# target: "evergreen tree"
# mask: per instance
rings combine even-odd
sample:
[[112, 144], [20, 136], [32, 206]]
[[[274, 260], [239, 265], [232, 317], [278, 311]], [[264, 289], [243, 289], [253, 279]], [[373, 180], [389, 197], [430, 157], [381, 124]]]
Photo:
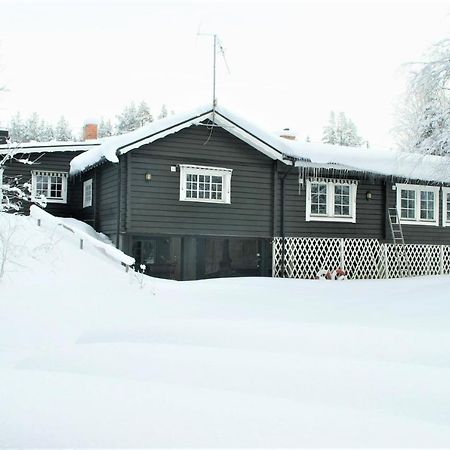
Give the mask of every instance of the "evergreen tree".
[[54, 136], [57, 141], [69, 141], [73, 139], [73, 134], [68, 122], [67, 121], [64, 116], [61, 116], [59, 120], [56, 125], [55, 130]]
[[52, 125], [47, 122], [43, 120], [41, 120], [40, 127], [40, 129], [38, 137], [39, 141], [46, 142], [54, 140], [55, 136], [54, 135], [54, 130]]
[[335, 113], [331, 110], [329, 117], [328, 125], [324, 127], [322, 141], [323, 142], [327, 144], [336, 144], [337, 139], [336, 136], [336, 126]]
[[363, 141], [361, 137], [358, 134], [356, 126], [352, 120], [346, 117], [344, 113], [340, 112], [336, 121], [334, 112], [330, 112], [329, 124], [324, 128], [324, 132], [322, 140], [325, 143], [344, 146], [358, 146], [362, 145]]
[[137, 114], [137, 110], [134, 102], [132, 102], [127, 106], [126, 106], [122, 112], [117, 116], [118, 122], [116, 126], [117, 134], [121, 134], [133, 131], [140, 127]]
[[16, 112], [16, 114], [11, 118], [9, 126], [9, 130], [10, 134], [11, 142], [19, 143], [24, 142], [25, 132], [25, 125], [20, 112]]
[[159, 113], [158, 119], [162, 119], [168, 116], [168, 112], [165, 104], [163, 104], [161, 110], [160, 115]]
[[110, 119], [104, 120], [103, 117], [102, 117], [98, 126], [98, 136], [99, 138], [112, 136], [114, 134], [113, 131], [113, 127]]
[[146, 102], [142, 101], [139, 105], [137, 111], [137, 121], [140, 128], [144, 125], [153, 121], [153, 117], [149, 108]]
[[41, 120], [38, 114], [34, 111], [28, 118], [25, 122], [24, 127], [24, 131], [23, 142], [39, 141], [40, 128]]

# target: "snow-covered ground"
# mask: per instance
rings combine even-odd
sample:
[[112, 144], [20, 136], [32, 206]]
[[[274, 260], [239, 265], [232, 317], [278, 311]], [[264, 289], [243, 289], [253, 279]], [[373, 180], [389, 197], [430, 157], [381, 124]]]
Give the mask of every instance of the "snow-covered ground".
[[390, 446], [450, 446], [450, 277], [440, 277], [405, 280], [332, 282], [268, 279], [225, 279], [183, 283], [153, 279], [126, 272], [110, 255], [87, 243], [82, 251], [74, 234], [52, 222], [37, 228], [35, 218], [13, 218], [0, 213], [0, 231], [11, 219], [14, 243], [0, 288], [0, 447], [177, 447]]

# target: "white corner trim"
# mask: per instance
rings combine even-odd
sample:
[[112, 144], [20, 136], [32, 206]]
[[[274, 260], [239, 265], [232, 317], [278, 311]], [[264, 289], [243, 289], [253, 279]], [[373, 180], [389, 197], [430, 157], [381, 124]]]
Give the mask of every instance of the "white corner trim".
[[[401, 224], [408, 225], [439, 226], [439, 198], [440, 186], [432, 186], [412, 184], [408, 184], [396, 183], [396, 207], [398, 216]], [[410, 190], [415, 191], [415, 219], [405, 219], [401, 217], [401, 194], [402, 190]], [[434, 218], [431, 220], [425, 220], [420, 218], [420, 192], [433, 192], [435, 196], [434, 206]]]
[[447, 196], [450, 195], [450, 187], [442, 187], [442, 226], [445, 227], [450, 227], [450, 221], [447, 221]]
[[[347, 180], [327, 178], [322, 179], [320, 178], [306, 179], [306, 212], [305, 221], [308, 222], [312, 221], [337, 222], [356, 223], [356, 199], [358, 180]], [[315, 215], [311, 214], [311, 182], [321, 182], [327, 184], [327, 204], [326, 202], [327, 211], [327, 215]], [[334, 186], [338, 184], [342, 184], [350, 186], [350, 216], [338, 216], [334, 215], [334, 204], [335, 200], [334, 195]]]

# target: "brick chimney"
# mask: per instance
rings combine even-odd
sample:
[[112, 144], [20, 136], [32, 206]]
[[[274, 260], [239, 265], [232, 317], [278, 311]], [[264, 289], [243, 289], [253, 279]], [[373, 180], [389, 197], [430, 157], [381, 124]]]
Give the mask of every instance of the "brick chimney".
[[98, 138], [98, 125], [96, 120], [91, 119], [87, 119], [84, 123], [83, 128], [83, 141], [90, 140], [94, 140]]
[[288, 128], [284, 128], [279, 134], [280, 137], [290, 140], [296, 140], [296, 133]]

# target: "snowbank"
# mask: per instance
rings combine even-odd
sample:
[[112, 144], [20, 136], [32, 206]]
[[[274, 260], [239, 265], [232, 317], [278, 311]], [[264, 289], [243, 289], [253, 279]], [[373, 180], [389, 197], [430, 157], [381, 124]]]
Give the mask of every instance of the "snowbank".
[[4, 233], [10, 222], [16, 251], [12, 252], [4, 279], [0, 283], [0, 447], [342, 447], [446, 447], [450, 441], [450, 326], [449, 277], [394, 280], [327, 282], [254, 278], [213, 280], [198, 282], [171, 282], [128, 273], [116, 262], [99, 251], [80, 250], [71, 233], [60, 225], [38, 227], [35, 218], [0, 214], [0, 232]]

